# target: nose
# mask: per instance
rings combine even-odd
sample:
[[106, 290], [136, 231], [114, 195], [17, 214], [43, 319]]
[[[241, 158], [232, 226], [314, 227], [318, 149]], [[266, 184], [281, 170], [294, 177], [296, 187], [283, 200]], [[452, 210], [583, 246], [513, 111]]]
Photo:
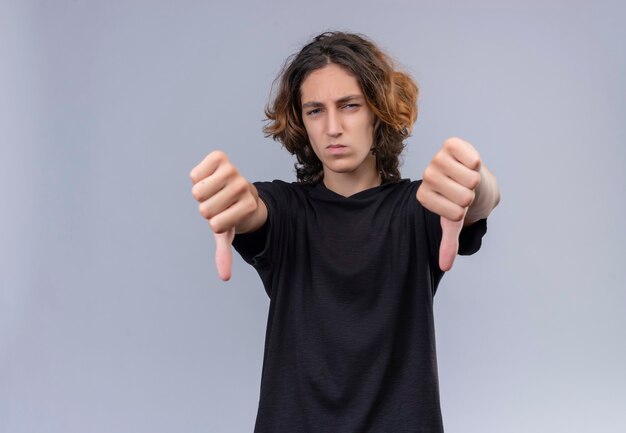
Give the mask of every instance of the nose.
[[342, 132], [342, 127], [340, 113], [335, 109], [331, 109], [333, 110], [328, 110], [327, 123], [327, 134], [332, 137], [338, 137]]

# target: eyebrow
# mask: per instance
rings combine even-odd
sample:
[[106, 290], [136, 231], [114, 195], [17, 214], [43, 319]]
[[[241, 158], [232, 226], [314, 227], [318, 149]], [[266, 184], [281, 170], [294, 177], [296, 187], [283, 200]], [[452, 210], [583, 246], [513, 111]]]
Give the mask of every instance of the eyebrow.
[[[361, 95], [349, 95], [341, 98], [335, 101], [337, 104], [341, 104], [349, 102], [355, 100], [363, 100], [365, 96]], [[316, 101], [309, 101], [303, 104], [302, 103], [302, 108], [316, 107], [320, 107], [325, 105], [324, 104], [320, 102]]]

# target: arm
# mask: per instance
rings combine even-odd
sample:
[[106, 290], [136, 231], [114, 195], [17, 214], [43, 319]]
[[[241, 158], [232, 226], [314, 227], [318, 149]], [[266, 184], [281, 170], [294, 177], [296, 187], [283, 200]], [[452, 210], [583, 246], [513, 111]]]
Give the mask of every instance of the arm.
[[263, 201], [259, 199], [257, 189], [242, 176], [224, 153], [219, 150], [211, 153], [189, 173], [193, 183], [192, 194], [199, 203], [199, 210], [202, 216], [207, 219], [216, 239], [216, 262], [220, 278], [227, 280], [231, 277], [232, 254], [230, 247], [235, 234], [255, 231], [264, 225], [267, 220], [267, 209]]
[[500, 200], [499, 188], [495, 177], [482, 162], [479, 154], [471, 144], [458, 138], [449, 138], [444, 143], [425, 170], [422, 183], [416, 194], [417, 199], [424, 207], [441, 216], [442, 235], [439, 263], [441, 269], [446, 271], [451, 268], [458, 251], [458, 238], [463, 226], [467, 226], [483, 218], [487, 217]]

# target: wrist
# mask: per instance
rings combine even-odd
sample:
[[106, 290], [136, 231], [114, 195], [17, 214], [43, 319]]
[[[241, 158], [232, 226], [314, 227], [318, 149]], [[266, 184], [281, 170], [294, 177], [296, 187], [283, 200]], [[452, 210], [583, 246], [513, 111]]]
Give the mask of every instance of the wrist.
[[482, 219], [486, 218], [497, 205], [500, 199], [500, 193], [495, 178], [487, 168], [483, 164], [480, 169], [480, 182], [475, 191], [475, 199], [469, 207], [464, 220], [464, 225], [468, 225]]

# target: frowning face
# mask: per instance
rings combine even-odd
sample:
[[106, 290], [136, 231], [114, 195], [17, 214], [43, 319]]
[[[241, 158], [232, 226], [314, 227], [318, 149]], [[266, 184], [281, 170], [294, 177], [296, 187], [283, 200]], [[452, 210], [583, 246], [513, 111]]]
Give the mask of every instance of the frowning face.
[[337, 64], [329, 64], [312, 72], [301, 84], [301, 104], [303, 121], [313, 150], [322, 163], [325, 181], [329, 179], [351, 178], [352, 180], [378, 178], [376, 167], [376, 158], [372, 153], [375, 116], [369, 108], [356, 77]]

